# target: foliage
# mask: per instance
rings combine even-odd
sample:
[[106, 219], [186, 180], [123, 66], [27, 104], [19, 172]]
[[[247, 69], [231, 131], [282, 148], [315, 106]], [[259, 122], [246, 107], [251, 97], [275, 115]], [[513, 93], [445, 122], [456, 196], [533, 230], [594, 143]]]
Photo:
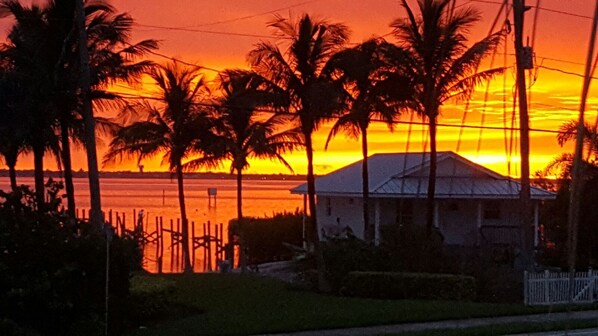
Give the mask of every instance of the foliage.
[[[541, 221], [545, 226], [545, 243], [539, 254], [540, 262], [548, 266], [567, 267], [567, 242], [568, 230], [567, 221], [570, 193], [570, 180], [566, 179], [561, 184], [557, 192], [557, 200], [546, 205]], [[598, 229], [595, 224], [595, 220], [598, 216], [598, 209], [596, 205], [598, 201], [598, 167], [591, 164], [585, 163], [585, 171], [580, 208], [578, 244], [577, 249], [576, 268], [583, 269], [589, 267], [598, 267], [598, 246], [594, 243], [598, 237]]]
[[387, 58], [388, 50], [392, 46], [381, 39], [371, 39], [355, 47], [343, 50], [334, 54], [327, 63], [323, 72], [333, 80], [339, 82], [344, 89], [346, 102], [346, 109], [340, 115], [331, 129], [326, 142], [326, 148], [331, 139], [341, 131], [357, 139], [361, 134], [362, 150], [362, 182], [364, 235], [366, 240], [370, 241], [374, 239], [374, 226], [370, 223], [369, 208], [368, 142], [367, 133], [370, 123], [377, 119], [384, 121], [392, 132], [394, 128], [394, 122], [398, 120], [399, 112], [406, 109], [413, 96], [413, 86], [410, 78], [395, 70]]
[[[251, 217], [244, 217], [244, 229], [247, 252], [247, 256], [250, 264], [255, 264], [274, 261], [285, 260], [290, 260], [293, 256], [293, 251], [284, 245], [289, 244], [296, 246], [302, 246], [303, 239], [302, 234], [304, 213], [297, 211], [293, 213], [286, 212], [274, 214], [272, 217], [259, 218]], [[230, 221], [229, 228], [233, 234], [238, 234], [238, 221], [235, 219]]]
[[410, 272], [442, 272], [453, 271], [453, 263], [449, 263], [449, 256], [443, 253], [443, 243], [440, 231], [436, 230], [432, 231], [432, 236], [428, 237], [425, 227], [410, 225], [385, 225], [381, 227], [381, 248], [386, 251], [388, 260], [392, 263], [389, 268], [391, 270], [398, 270]]
[[[0, 304], [0, 317], [12, 320], [21, 327], [33, 329], [44, 335], [78, 335], [83, 330], [102, 330], [104, 306], [106, 242], [105, 234], [88, 224], [71, 218], [58, 212], [56, 208], [43, 212], [34, 211], [33, 204], [34, 194], [25, 186], [9, 194], [4, 193], [0, 194], [4, 200], [0, 205]], [[133, 240], [126, 237], [114, 237], [110, 245], [110, 298], [115, 302], [122, 301], [129, 294], [129, 271], [141, 265], [132, 264], [139, 260], [137, 247]], [[114, 328], [118, 328], [119, 323], [115, 319], [110, 323]], [[116, 319], [123, 316], [112, 316]]]
[[[396, 226], [382, 226], [382, 243], [378, 246], [353, 237], [345, 238], [331, 238], [323, 243], [323, 253], [327, 268], [327, 276], [333, 288], [337, 291], [341, 288], [342, 282], [348, 273], [356, 271], [393, 271], [442, 273], [455, 271], [454, 262], [448, 255], [443, 253], [441, 239], [435, 235], [431, 238], [426, 238], [426, 233], [424, 227], [403, 226], [397, 230]], [[422, 245], [423, 240], [430, 242]]]
[[[81, 115], [82, 102], [80, 80], [82, 69], [77, 35], [75, 10], [77, 1], [47, 1], [27, 5], [17, 0], [1, 0], [0, 5], [4, 16], [14, 18], [5, 42], [0, 45], [0, 57], [3, 69], [9, 73], [11, 81], [17, 85], [1, 87], [12, 91], [10, 108], [24, 127], [18, 128], [10, 147], [11, 161], [15, 162], [20, 150], [32, 149], [35, 157], [36, 183], [35, 189], [38, 193], [38, 201], [43, 202], [43, 157], [50, 149], [59, 160], [59, 166], [64, 165], [66, 185], [69, 203], [69, 211], [74, 215], [74, 195], [71, 170], [70, 142], [95, 147], [94, 135], [84, 131], [83, 119]], [[139, 57], [156, 48], [157, 41], [147, 40], [134, 44], [130, 44], [130, 34], [133, 24], [131, 16], [125, 13], [118, 13], [106, 0], [85, 1], [85, 20], [92, 90], [91, 95], [96, 107], [104, 107], [118, 97], [103, 90], [116, 81], [134, 81], [153, 63], [147, 61], [136, 61]], [[102, 118], [96, 118], [99, 131], [107, 130], [109, 124]]]
[[480, 64], [495, 51], [504, 35], [504, 30], [494, 33], [468, 47], [469, 30], [481, 19], [480, 13], [472, 7], [454, 8], [452, 0], [417, 0], [418, 13], [414, 13], [406, 0], [401, 0], [408, 17], [395, 20], [391, 25], [394, 35], [399, 41], [393, 57], [398, 70], [411, 79], [415, 93], [411, 102], [412, 109], [426, 120], [429, 126], [430, 144], [429, 169], [426, 213], [427, 236], [431, 236], [434, 222], [434, 199], [436, 184], [437, 156], [437, 145], [436, 141], [437, 123], [443, 104], [450, 100], [464, 101], [470, 98], [476, 86], [489, 80], [504, 71], [502, 67], [478, 72]]
[[[345, 25], [316, 19], [305, 13], [297, 20], [284, 18], [277, 15], [268, 25], [280, 43], [270, 42], [259, 42], [247, 56], [253, 70], [278, 88], [287, 98], [288, 105], [284, 107], [285, 112], [293, 114], [298, 119], [300, 131], [305, 145], [307, 164], [307, 189], [309, 208], [309, 221], [307, 227], [307, 240], [315, 250], [319, 277], [318, 285], [321, 290], [325, 291], [329, 289], [324, 277], [325, 269], [318, 241], [316, 208], [312, 134], [322, 123], [344, 107], [344, 94], [342, 88], [336, 83], [323, 76], [323, 69], [331, 56], [341, 48], [348, 40], [348, 29]], [[280, 45], [285, 45], [286, 50], [281, 50]]]
[[356, 238], [350, 238], [346, 239], [330, 239], [323, 243], [322, 249], [325, 262], [327, 266], [327, 276], [333, 289], [337, 291], [339, 290], [346, 275], [354, 271], [375, 271], [388, 270], [389, 259], [386, 252], [370, 243]]
[[[216, 142], [220, 150], [221, 159], [227, 159], [231, 162], [230, 171], [237, 174], [237, 217], [243, 224], [242, 189], [242, 173], [250, 166], [249, 158], [257, 158], [275, 160], [283, 164], [292, 172], [292, 168], [282, 155], [301, 147], [301, 138], [297, 127], [293, 126], [291, 118], [287, 115], [278, 114], [266, 115], [259, 109], [272, 108], [276, 110], [287, 104], [286, 95], [277, 87], [261, 76], [251, 71], [235, 70], [227, 70], [220, 73], [220, 87], [223, 94], [218, 101], [216, 123], [219, 129], [219, 136]], [[244, 225], [240, 225], [237, 231], [240, 237], [239, 242], [241, 246], [240, 261], [243, 272], [247, 264]], [[186, 165], [194, 166], [193, 160]]]
[[201, 167], [213, 168], [219, 164], [219, 160], [210, 154], [208, 149], [215, 139], [213, 119], [210, 110], [206, 109], [203, 103], [208, 93], [207, 87], [199, 67], [183, 66], [174, 61], [170, 64], [153, 68], [147, 73], [158, 87], [153, 104], [145, 100], [125, 111], [122, 116], [124, 125], [117, 131], [104, 158], [104, 164], [111, 163], [130, 157], [137, 157], [138, 163], [144, 158], [163, 155], [163, 163], [167, 163], [170, 171], [176, 174], [180, 213], [182, 221], [182, 246], [185, 272], [192, 272], [189, 244], [189, 224], [185, 202], [183, 172], [185, 160], [193, 160], [194, 164], [190, 169]]
[[442, 274], [387, 272], [350, 272], [343, 282], [342, 294], [351, 296], [390, 299], [420, 299], [443, 300], [461, 300], [470, 301], [474, 299], [476, 295], [476, 283], [475, 278], [468, 276], [448, 274]]
[[[558, 176], [560, 180], [556, 191], [557, 195], [556, 201], [546, 204], [540, 222], [544, 224], [544, 244], [541, 248], [538, 258], [542, 264], [549, 266], [567, 267], [567, 260], [568, 214], [574, 155], [570, 153], [563, 153], [554, 159], [543, 171], [537, 174], [541, 176]], [[596, 159], [598, 144], [598, 138], [595, 125], [585, 124], [583, 128], [583, 142], [584, 146], [582, 155], [581, 170], [582, 185], [579, 221], [578, 226], [576, 268], [598, 267], [598, 246], [594, 243], [598, 237], [598, 229], [594, 223], [598, 215], [598, 209], [595, 205], [598, 201], [598, 167]], [[560, 126], [557, 140], [561, 146], [575, 139], [578, 125], [577, 121], [569, 121]]]

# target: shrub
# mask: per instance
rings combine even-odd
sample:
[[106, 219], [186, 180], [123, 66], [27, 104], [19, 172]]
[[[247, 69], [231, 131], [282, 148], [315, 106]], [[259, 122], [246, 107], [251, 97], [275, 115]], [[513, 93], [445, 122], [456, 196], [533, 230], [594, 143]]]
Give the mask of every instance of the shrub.
[[[287, 212], [274, 214], [272, 217], [261, 218], [249, 217], [244, 217], [244, 223], [243, 227], [247, 257], [250, 264], [255, 264], [274, 261], [289, 260], [293, 258], [293, 252], [282, 243], [298, 246], [302, 246], [303, 213], [298, 211], [291, 213]], [[232, 234], [239, 235], [238, 219], [230, 220], [229, 227]]]
[[[34, 330], [43, 335], [69, 335], [92, 334], [89, 329], [102, 330], [103, 324], [105, 293], [106, 236], [100, 229], [57, 212], [57, 203], [43, 211], [35, 211], [32, 192], [25, 187], [10, 194], [0, 193], [6, 201], [0, 203], [0, 319], [10, 320], [21, 327]], [[110, 244], [110, 302], [124, 301], [129, 293], [129, 276], [135, 262], [138, 250], [134, 241], [126, 237], [114, 237]], [[111, 321], [111, 326], [118, 327], [118, 321]], [[119, 314], [110, 314], [117, 319]]]
[[387, 270], [388, 258], [385, 251], [377, 247], [372, 244], [356, 238], [349, 238], [345, 239], [337, 238], [332, 238], [322, 244], [322, 251], [326, 267], [328, 281], [335, 291], [339, 290], [343, 280], [349, 272], [360, 271], [380, 271]]
[[389, 272], [350, 272], [343, 281], [342, 294], [350, 296], [389, 299], [420, 299], [443, 300], [474, 300], [476, 292], [476, 283], [475, 278], [468, 276], [445, 274], [411, 273]]
[[409, 272], [424, 272], [429, 273], [450, 272], [447, 268], [451, 266], [443, 252], [443, 238], [440, 232], [436, 229], [432, 232], [432, 236], [428, 237], [425, 226], [409, 225], [398, 226], [396, 225], [383, 225], [381, 228], [381, 248], [386, 251], [388, 257], [387, 270], [393, 270]]

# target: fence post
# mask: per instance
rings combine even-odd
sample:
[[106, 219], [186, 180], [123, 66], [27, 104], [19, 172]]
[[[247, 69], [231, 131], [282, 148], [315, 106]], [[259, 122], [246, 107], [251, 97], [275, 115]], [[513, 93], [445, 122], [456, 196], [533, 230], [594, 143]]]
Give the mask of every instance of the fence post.
[[550, 297], [549, 284], [550, 274], [549, 270], [545, 270], [544, 275], [544, 290], [545, 302], [546, 304], [550, 304]]
[[590, 302], [594, 303], [594, 293], [595, 283], [593, 275], [593, 271], [591, 267], [589, 267], [588, 272], [589, 288], [590, 293], [589, 294], [589, 298]]
[[524, 284], [524, 305], [528, 305], [529, 304], [528, 291], [528, 280], [529, 282], [528, 275], [528, 271], [526, 270], [524, 270], [524, 280], [523, 278]]

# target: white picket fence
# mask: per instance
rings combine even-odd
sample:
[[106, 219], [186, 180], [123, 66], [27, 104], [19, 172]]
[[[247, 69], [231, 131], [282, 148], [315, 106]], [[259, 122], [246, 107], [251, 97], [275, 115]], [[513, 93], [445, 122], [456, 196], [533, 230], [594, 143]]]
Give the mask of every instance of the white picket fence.
[[[524, 272], [524, 303], [527, 305], [541, 305], [564, 304], [569, 303], [570, 292], [569, 291], [570, 280], [568, 272], [549, 272], [548, 270], [542, 273], [534, 273]], [[588, 304], [598, 302], [598, 271], [594, 271], [590, 269], [586, 272], [575, 272], [573, 279], [573, 303], [578, 304]]]

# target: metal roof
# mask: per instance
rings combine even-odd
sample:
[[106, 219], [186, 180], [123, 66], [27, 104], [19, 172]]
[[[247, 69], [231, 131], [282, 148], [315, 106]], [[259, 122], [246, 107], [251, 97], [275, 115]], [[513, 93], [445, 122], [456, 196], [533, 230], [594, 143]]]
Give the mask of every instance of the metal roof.
[[[515, 199], [519, 197], [520, 183], [514, 180], [472, 162], [452, 152], [438, 152], [438, 166], [449, 163], [458, 168], [441, 171], [437, 174], [436, 185], [436, 198], [458, 198]], [[374, 154], [368, 158], [370, 186], [370, 197], [399, 198], [423, 198], [427, 197], [429, 153], [389, 153], [387, 154]], [[326, 175], [316, 178], [316, 194], [323, 196], [343, 196], [360, 197], [362, 193], [361, 160]], [[531, 199], [556, 199], [556, 193], [535, 187], [531, 187]], [[291, 193], [298, 194], [307, 194], [307, 187], [305, 183], [291, 189]]]

